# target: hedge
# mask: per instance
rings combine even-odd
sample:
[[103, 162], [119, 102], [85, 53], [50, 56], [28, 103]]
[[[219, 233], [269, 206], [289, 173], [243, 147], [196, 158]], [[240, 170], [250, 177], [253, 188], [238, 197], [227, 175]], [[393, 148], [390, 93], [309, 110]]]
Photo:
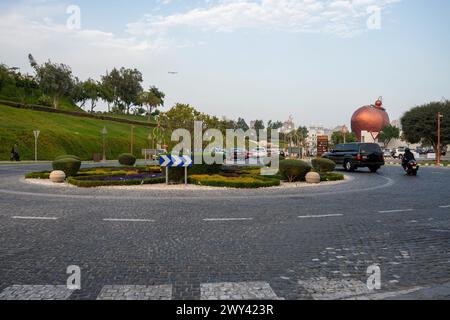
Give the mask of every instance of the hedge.
[[50, 172], [46, 171], [42, 172], [35, 172], [27, 174], [25, 176], [26, 179], [49, 179], [50, 177]]
[[136, 158], [134, 155], [130, 154], [121, 154], [118, 159], [119, 163], [122, 165], [130, 166], [134, 166], [136, 162]]
[[322, 173], [333, 172], [336, 167], [336, 163], [333, 161], [328, 159], [322, 158], [317, 158], [312, 160], [312, 166], [317, 172]]
[[64, 158], [66, 159], [55, 160], [52, 164], [53, 170], [59, 170], [64, 171], [67, 177], [73, 176], [76, 175], [79, 170], [81, 166], [81, 162], [82, 161], [71, 158]]
[[340, 173], [332, 173], [328, 172], [330, 173], [324, 173], [320, 174], [321, 180], [322, 181], [340, 181], [345, 179], [344, 175]]
[[312, 170], [311, 166], [307, 163], [301, 160], [292, 160], [288, 159], [286, 160], [280, 161], [279, 166], [279, 171], [281, 176], [286, 180], [290, 182], [300, 181], [305, 179], [306, 174]]
[[280, 180], [261, 177], [246, 176], [240, 177], [226, 177], [219, 175], [194, 175], [188, 178], [190, 184], [207, 186], [220, 187], [243, 188], [250, 189], [254, 188], [271, 187], [280, 185]]
[[[141, 179], [117, 181], [118, 180], [110, 181], [103, 181], [84, 180], [78, 179], [74, 177], [69, 177], [67, 182], [78, 187], [87, 188], [91, 188], [105, 186], [126, 186], [133, 185], [158, 184], [166, 182], [164, 177], [157, 178]], [[87, 178], [86, 176], [82, 178]]]

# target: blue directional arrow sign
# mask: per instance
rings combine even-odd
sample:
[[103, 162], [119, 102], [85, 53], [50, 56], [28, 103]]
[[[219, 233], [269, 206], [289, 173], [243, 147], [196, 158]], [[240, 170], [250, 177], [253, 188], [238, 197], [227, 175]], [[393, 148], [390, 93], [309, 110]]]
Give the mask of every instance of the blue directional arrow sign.
[[192, 158], [189, 156], [161, 155], [160, 158], [160, 166], [163, 167], [192, 167], [193, 163]]

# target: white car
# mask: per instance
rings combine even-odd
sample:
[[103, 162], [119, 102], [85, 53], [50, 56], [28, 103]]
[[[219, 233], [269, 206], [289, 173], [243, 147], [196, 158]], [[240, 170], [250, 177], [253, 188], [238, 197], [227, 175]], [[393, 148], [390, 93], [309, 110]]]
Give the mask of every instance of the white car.
[[253, 158], [264, 158], [268, 156], [267, 149], [263, 147], [257, 147], [259, 148], [252, 149], [250, 152], [250, 156]]

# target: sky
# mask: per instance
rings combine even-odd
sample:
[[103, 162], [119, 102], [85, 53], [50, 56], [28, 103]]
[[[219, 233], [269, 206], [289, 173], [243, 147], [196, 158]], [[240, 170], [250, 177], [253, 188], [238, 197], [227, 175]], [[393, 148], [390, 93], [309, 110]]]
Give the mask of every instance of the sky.
[[32, 53], [38, 62], [49, 60], [70, 65], [75, 75], [81, 79], [98, 78], [114, 67], [138, 68], [144, 74], [145, 86], [155, 85], [166, 93], [166, 110], [178, 102], [190, 104], [202, 112], [234, 119], [287, 120], [291, 114], [297, 125], [321, 124], [328, 127], [350, 123], [351, 114], [359, 107], [373, 103], [381, 95], [392, 120], [397, 119], [410, 108], [433, 100], [450, 99], [450, 1], [444, 0], [155, 0], [89, 0], [58, 1], [54, 0], [1, 0], [0, 5], [0, 62], [32, 74], [27, 58], [28, 53]]

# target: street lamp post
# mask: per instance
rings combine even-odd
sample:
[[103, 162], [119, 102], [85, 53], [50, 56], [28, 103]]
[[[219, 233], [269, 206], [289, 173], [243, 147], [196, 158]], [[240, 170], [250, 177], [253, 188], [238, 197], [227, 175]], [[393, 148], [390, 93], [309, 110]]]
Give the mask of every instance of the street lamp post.
[[37, 150], [37, 146], [38, 138], [40, 134], [40, 131], [38, 130], [34, 130], [33, 133], [34, 133], [35, 141], [35, 162], [39, 161], [38, 160]]
[[130, 143], [131, 145], [131, 149], [130, 153], [133, 154], [135, 153], [133, 152], [134, 146], [134, 128], [135, 128], [132, 124], [131, 129], [131, 139]]
[[438, 112], [438, 120], [437, 139], [437, 146], [436, 165], [439, 166], [440, 166], [441, 152], [441, 118], [443, 118], [443, 114], [442, 116], [440, 112]]
[[346, 126], [343, 126], [341, 130], [343, 137], [344, 145], [346, 142], [346, 136], [348, 132], [348, 130]]
[[106, 142], [106, 136], [108, 133], [107, 129], [106, 128], [105, 126], [102, 131], [101, 130], [103, 141], [103, 162], [106, 162], [106, 145], [105, 140]]

